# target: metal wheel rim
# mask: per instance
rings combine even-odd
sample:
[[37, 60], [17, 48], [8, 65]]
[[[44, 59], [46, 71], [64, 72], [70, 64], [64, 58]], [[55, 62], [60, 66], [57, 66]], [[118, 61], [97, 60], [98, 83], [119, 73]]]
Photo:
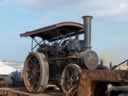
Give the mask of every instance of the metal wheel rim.
[[26, 86], [28, 86], [30, 91], [32, 91], [36, 90], [36, 89], [40, 82], [40, 77], [39, 79], [40, 75], [40, 71], [41, 72], [39, 63], [36, 57], [32, 56], [28, 59], [28, 60], [25, 66], [24, 67], [24, 73], [26, 76], [25, 75], [26, 79], [25, 79], [28, 85]]
[[61, 85], [62, 89], [65, 94], [69, 93], [70, 90], [70, 94], [73, 96], [75, 96], [77, 94], [78, 88], [80, 77], [81, 68], [77, 65], [75, 64], [69, 64], [71, 65], [67, 65], [62, 74]]
[[[47, 88], [49, 76], [49, 67], [47, 61], [45, 57], [46, 56], [41, 53], [35, 52], [36, 53], [32, 52], [34, 53], [30, 53], [26, 59], [24, 66], [23, 75], [24, 82], [27, 90], [30, 92], [35, 92], [33, 93], [38, 92], [42, 92]], [[33, 65], [33, 69], [32, 66], [32, 64]], [[33, 64], [32, 63], [30, 62], [33, 62]]]

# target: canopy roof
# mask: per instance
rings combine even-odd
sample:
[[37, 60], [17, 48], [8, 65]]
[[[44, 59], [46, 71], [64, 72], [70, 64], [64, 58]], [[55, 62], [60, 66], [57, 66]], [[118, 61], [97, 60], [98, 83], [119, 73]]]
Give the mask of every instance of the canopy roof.
[[84, 32], [79, 30], [82, 30], [84, 27], [82, 24], [74, 22], [63, 22], [61, 23], [60, 23], [49, 26], [42, 28], [32, 31], [21, 34], [19, 35], [22, 37], [28, 37], [28, 36], [33, 38], [37, 36], [38, 37], [40, 37], [44, 39], [45, 40], [52, 41], [60, 39], [64, 36], [68, 37], [70, 36], [74, 36], [75, 34], [79, 34]]

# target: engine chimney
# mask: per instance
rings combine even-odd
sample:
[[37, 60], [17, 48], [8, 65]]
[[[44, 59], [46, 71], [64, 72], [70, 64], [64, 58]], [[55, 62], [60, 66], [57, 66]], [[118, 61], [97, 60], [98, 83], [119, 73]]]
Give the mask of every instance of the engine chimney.
[[88, 49], [89, 48], [90, 50], [91, 46], [91, 22], [93, 17], [91, 16], [83, 16], [84, 28], [85, 33], [84, 36], [85, 45], [85, 49]]

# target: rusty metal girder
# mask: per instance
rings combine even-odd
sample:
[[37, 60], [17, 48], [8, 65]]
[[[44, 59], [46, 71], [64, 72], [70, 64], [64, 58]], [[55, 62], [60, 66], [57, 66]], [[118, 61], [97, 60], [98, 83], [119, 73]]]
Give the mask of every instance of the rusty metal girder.
[[82, 71], [81, 75], [81, 79], [84, 80], [100, 81], [117, 82], [122, 81], [127, 81], [128, 79], [128, 71], [122, 70], [110, 71], [112, 70], [86, 70]]
[[[116, 70], [117, 71], [105, 70], [85, 70], [81, 72], [81, 76], [80, 81], [78, 95], [76, 96], [106, 96], [105, 91], [106, 93], [107, 87], [107, 86], [109, 83], [116, 84], [114, 83], [118, 84], [116, 83], [121, 84], [122, 82], [123, 81], [128, 81], [128, 71]], [[126, 82], [124, 83], [127, 84]]]

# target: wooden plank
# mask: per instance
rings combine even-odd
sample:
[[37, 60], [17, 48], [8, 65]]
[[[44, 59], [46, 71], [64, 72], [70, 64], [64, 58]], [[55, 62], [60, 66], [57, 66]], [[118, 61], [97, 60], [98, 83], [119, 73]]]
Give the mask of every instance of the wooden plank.
[[[24, 96], [63, 96], [65, 95], [60, 92], [54, 92], [40, 93], [30, 93], [23, 89], [7, 88], [0, 88], [0, 93], [1, 93], [5, 92], [9, 94], [9, 93], [18, 94], [21, 96], [23, 95]], [[11, 95], [5, 95], [8, 96], [13, 96]]]

